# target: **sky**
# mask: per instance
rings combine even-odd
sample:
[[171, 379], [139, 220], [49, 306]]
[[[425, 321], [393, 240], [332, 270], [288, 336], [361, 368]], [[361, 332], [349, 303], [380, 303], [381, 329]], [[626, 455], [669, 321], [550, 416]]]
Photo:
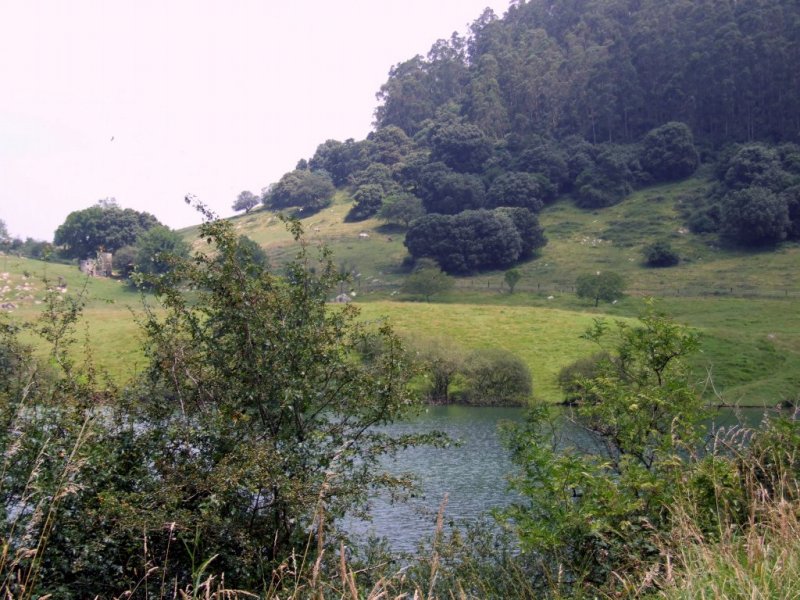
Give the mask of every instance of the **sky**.
[[174, 229], [199, 222], [200, 218], [182, 199], [191, 193], [223, 217], [232, 214], [231, 205], [241, 190], [258, 193], [329, 139], [362, 139], [371, 131], [377, 93], [393, 65], [428, 51], [435, 40], [463, 32], [488, 6], [502, 17], [509, 0], [308, 0], [301, 2], [266, 0], [69, 0], [0, 0], [0, 216], [13, 236], [50, 240], [69, 213], [113, 196], [121, 207], [149, 212]]

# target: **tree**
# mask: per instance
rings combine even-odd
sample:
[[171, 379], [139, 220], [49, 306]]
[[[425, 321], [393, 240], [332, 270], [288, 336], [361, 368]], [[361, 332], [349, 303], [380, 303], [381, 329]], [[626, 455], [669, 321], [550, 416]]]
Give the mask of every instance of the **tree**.
[[653, 267], [670, 267], [678, 264], [680, 260], [678, 253], [674, 250], [669, 242], [663, 240], [655, 242], [644, 247], [642, 251], [647, 265]]
[[233, 210], [238, 212], [244, 210], [246, 214], [252, 209], [260, 203], [261, 199], [250, 191], [242, 191], [237, 197], [232, 207]]
[[465, 173], [457, 173], [441, 162], [432, 162], [421, 169], [419, 186], [417, 192], [421, 198], [427, 212], [445, 214], [456, 214], [463, 211], [481, 209], [485, 204], [485, 188], [483, 182], [477, 175]]
[[498, 176], [492, 183], [487, 193], [487, 204], [491, 207], [523, 207], [537, 214], [542, 208], [546, 199], [551, 199], [552, 195], [548, 188], [553, 188], [543, 176], [522, 172], [507, 172]]
[[0, 219], [0, 247], [4, 248], [10, 243], [11, 239], [9, 235], [7, 227], [4, 221]]
[[528, 146], [520, 153], [515, 166], [518, 170], [543, 176], [550, 185], [547, 191], [552, 197], [546, 195], [543, 199], [547, 201], [554, 199], [555, 195], [568, 184], [570, 177], [568, 162], [568, 153], [561, 145], [549, 139], [539, 138], [533, 144]]
[[491, 405], [526, 405], [533, 391], [532, 378], [529, 368], [520, 358], [510, 351], [499, 348], [488, 348], [475, 351], [467, 358], [464, 368], [464, 372], [467, 382], [466, 395], [470, 404]]
[[536, 251], [547, 244], [547, 239], [536, 215], [527, 209], [518, 207], [502, 207], [495, 210], [497, 214], [504, 215], [510, 218], [520, 236], [521, 244], [519, 259], [524, 260], [533, 256]]
[[369, 133], [367, 137], [368, 145], [366, 146], [368, 157], [371, 161], [381, 163], [387, 165], [394, 165], [403, 161], [406, 156], [412, 151], [414, 146], [412, 142], [403, 130], [398, 127], [390, 125], [390, 126], [383, 127]]
[[[387, 327], [371, 328], [359, 322], [353, 304], [331, 311], [326, 300], [340, 277], [326, 250], [316, 259], [303, 244], [282, 277], [253, 262], [242, 262], [241, 243], [229, 222], [213, 220], [201, 225], [200, 237], [210, 240], [214, 251], [180, 262], [165, 277], [148, 277], [163, 310], [147, 312], [145, 328], [150, 369], [144, 379], [137, 428], [125, 432], [138, 438], [146, 477], [133, 488], [118, 490], [119, 528], [142, 531], [147, 523], [180, 522], [176, 532], [152, 530], [149, 540], [154, 556], [162, 556], [174, 534], [184, 543], [173, 543], [164, 577], [191, 574], [200, 559], [216, 555], [215, 568], [226, 574], [227, 585], [249, 590], [269, 586], [273, 572], [281, 560], [305, 549], [309, 531], [316, 531], [321, 543], [330, 524], [347, 512], [363, 506], [368, 488], [400, 485], [400, 479], [382, 472], [376, 460], [413, 439], [395, 440], [379, 427], [399, 415], [411, 402], [405, 385], [410, 371], [399, 342]], [[368, 363], [357, 360], [358, 349], [374, 340], [385, 351]], [[289, 224], [295, 239], [299, 241], [301, 230], [297, 222]]]
[[[164, 275], [174, 268], [178, 261], [188, 258], [190, 247], [178, 233], [164, 226], [157, 226], [140, 235], [136, 243], [136, 256], [134, 264], [135, 271], [143, 275], [155, 277]], [[140, 280], [148, 284], [148, 277]]]
[[764, 187], [750, 187], [729, 193], [723, 200], [720, 210], [721, 214], [721, 234], [729, 240], [737, 244], [754, 246], [777, 243], [785, 239], [790, 225], [789, 214], [786, 197], [779, 195]]
[[400, 193], [389, 196], [385, 199], [378, 212], [378, 217], [388, 223], [400, 224], [406, 229], [408, 229], [412, 221], [425, 216], [425, 211], [419, 198], [411, 194], [405, 193]]
[[670, 122], [648, 132], [642, 143], [641, 158], [642, 167], [652, 176], [655, 181], [674, 181], [685, 178], [695, 172], [699, 164], [699, 156], [695, 147], [691, 130], [686, 124], [678, 122]]
[[382, 186], [377, 184], [367, 183], [359, 186], [353, 194], [354, 204], [344, 219], [349, 222], [356, 221], [362, 221], [376, 214], [380, 208], [384, 197], [384, 190]]
[[516, 285], [521, 278], [521, 272], [517, 269], [508, 269], [504, 274], [504, 280], [509, 288], [509, 293], [513, 294]]
[[293, 207], [298, 207], [311, 213], [321, 210], [329, 205], [334, 194], [335, 188], [329, 175], [323, 171], [295, 170], [283, 175], [281, 179], [267, 190], [261, 199], [267, 208], [278, 209]]
[[430, 302], [432, 296], [443, 293], [449, 290], [453, 287], [454, 283], [453, 279], [441, 270], [434, 261], [424, 259], [417, 262], [417, 266], [414, 270], [406, 279], [403, 284], [402, 289], [404, 293], [414, 296], [420, 296], [424, 297], [426, 302]]
[[112, 263], [113, 269], [121, 276], [127, 279], [134, 272], [138, 253], [138, 248], [134, 245], [128, 245], [120, 248], [113, 254]]
[[249, 269], [263, 269], [269, 267], [269, 259], [267, 254], [263, 248], [253, 240], [244, 235], [238, 237], [235, 253], [239, 264], [245, 266]]
[[92, 257], [99, 251], [114, 252], [121, 247], [134, 244], [140, 234], [161, 223], [151, 214], [130, 209], [121, 209], [114, 202], [104, 201], [103, 203], [86, 209], [70, 213], [63, 224], [55, 230], [54, 243], [61, 247], [64, 255], [71, 258], [81, 258]]
[[597, 307], [600, 301], [613, 302], [619, 299], [623, 296], [625, 283], [623, 278], [619, 274], [607, 271], [594, 274], [585, 274], [578, 277], [576, 281], [576, 293], [579, 298], [587, 298], [594, 301], [594, 306]]
[[795, 240], [800, 239], [800, 184], [791, 187], [783, 191], [781, 195], [786, 202], [790, 224], [787, 230], [787, 238]]
[[471, 124], [463, 124], [451, 122], [439, 123], [433, 128], [430, 139], [432, 162], [441, 161], [453, 170], [463, 173], [478, 173], [491, 154], [491, 142], [479, 128]]
[[774, 192], [778, 192], [787, 187], [790, 180], [789, 175], [783, 170], [779, 154], [773, 149], [763, 144], [748, 144], [734, 149], [728, 157], [724, 156], [717, 166], [717, 175], [721, 180], [726, 191], [740, 190], [751, 187], [765, 188]]
[[500, 211], [479, 210], [477, 211], [465, 211], [456, 215], [428, 215], [415, 221], [407, 233], [404, 243], [412, 256], [417, 259], [425, 257], [435, 259], [445, 271], [452, 273], [469, 272], [480, 269], [491, 268], [504, 268], [512, 265], [520, 258], [523, 246], [522, 238], [512, 218]]
[[451, 338], [435, 337], [415, 340], [412, 347], [422, 371], [429, 378], [426, 393], [429, 400], [436, 403], [448, 404], [450, 400], [449, 390], [454, 380], [462, 371], [465, 360], [465, 353]]
[[352, 138], [342, 142], [335, 140], [328, 140], [318, 146], [314, 155], [308, 162], [309, 169], [313, 171], [324, 171], [328, 173], [337, 188], [347, 184], [351, 175], [366, 168], [369, 163], [366, 153], [366, 145], [365, 141], [355, 142]]
[[625, 148], [617, 146], [607, 146], [597, 154], [594, 164], [581, 172], [575, 180], [574, 189], [574, 195], [577, 205], [582, 208], [601, 208], [615, 204], [630, 194], [633, 189], [631, 183], [634, 178], [631, 168], [631, 157]]

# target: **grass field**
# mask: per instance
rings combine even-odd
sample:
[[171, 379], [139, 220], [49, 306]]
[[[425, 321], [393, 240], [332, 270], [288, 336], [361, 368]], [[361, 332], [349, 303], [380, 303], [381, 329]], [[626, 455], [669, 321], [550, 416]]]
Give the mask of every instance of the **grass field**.
[[[519, 266], [523, 276], [513, 296], [503, 288], [501, 271], [457, 278], [455, 290], [431, 303], [403, 302], [398, 290], [404, 278], [402, 232], [385, 228], [376, 220], [344, 224], [350, 201], [341, 191], [330, 208], [302, 220], [309, 244], [329, 244], [337, 264], [358, 275], [350, 285], [367, 320], [387, 317], [399, 332], [410, 337], [447, 336], [466, 349], [502, 346], [520, 356], [532, 369], [536, 396], [555, 402], [561, 398], [554, 378], [561, 367], [594, 349], [579, 337], [594, 317], [633, 318], [642, 311], [641, 295], [656, 295], [663, 310], [702, 333], [702, 352], [693, 359], [698, 382], [710, 373], [715, 387], [708, 390], [709, 401], [716, 401], [714, 390], [727, 402], [760, 405], [800, 399], [800, 246], [789, 243], [773, 251], [747, 252], [720, 247], [713, 237], [692, 235], [684, 229], [680, 216], [682, 206], [692, 201], [707, 184], [700, 178], [680, 183], [641, 190], [618, 205], [601, 211], [581, 211], [564, 199], [545, 209], [540, 217], [550, 241], [539, 257]], [[1, 301], [14, 303], [13, 318], [33, 319], [41, 309], [42, 277], [65, 284], [70, 293], [86, 289], [85, 322], [77, 337], [89, 339], [96, 364], [121, 382], [143, 365], [139, 330], [131, 311], [141, 310], [141, 295], [120, 281], [99, 278], [86, 280], [74, 266], [1, 256], [2, 273], [9, 273]], [[271, 212], [260, 210], [232, 219], [236, 229], [265, 247], [274, 266], [288, 260], [296, 249], [283, 223]], [[596, 308], [574, 296], [572, 289], [577, 274], [609, 269], [625, 276], [631, 294], [616, 304]], [[668, 239], [683, 257], [680, 265], [667, 269], [647, 269], [641, 263], [641, 247], [655, 239]], [[182, 232], [199, 250], [203, 245], [194, 227]]]

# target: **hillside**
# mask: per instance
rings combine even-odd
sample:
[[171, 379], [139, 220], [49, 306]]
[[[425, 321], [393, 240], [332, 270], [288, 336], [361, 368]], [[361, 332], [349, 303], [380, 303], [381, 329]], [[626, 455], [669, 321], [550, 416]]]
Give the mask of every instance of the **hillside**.
[[[787, 298], [800, 297], [800, 273], [796, 269], [800, 256], [800, 245], [791, 243], [761, 251], [744, 249], [721, 245], [716, 235], [690, 233], [680, 210], [683, 204], [691, 203], [710, 183], [703, 176], [672, 184], [653, 186], [637, 191], [615, 206], [592, 210], [580, 210], [566, 197], [544, 208], [539, 215], [549, 241], [535, 258], [517, 266], [524, 276], [516, 289], [546, 296], [571, 291], [578, 273], [611, 270], [624, 275], [629, 292], [637, 295], [670, 296], [712, 296]], [[345, 192], [339, 192], [332, 206], [300, 221], [309, 241], [324, 243], [332, 249], [336, 261], [361, 276], [355, 280], [355, 287], [369, 298], [395, 293], [408, 269], [402, 265], [407, 252], [403, 245], [404, 230], [386, 225], [374, 218], [354, 223], [343, 222], [352, 201]], [[291, 255], [291, 237], [275, 212], [265, 209], [232, 218], [238, 232], [251, 238], [269, 252], [272, 262], [279, 263]], [[646, 268], [641, 250], [655, 239], [667, 239], [682, 258], [680, 264], [670, 268]], [[459, 293], [497, 292], [504, 288], [502, 271], [488, 271], [456, 277]], [[197, 247], [196, 228], [188, 228], [180, 232]]]
[[[599, 210], [580, 210], [566, 197], [543, 209], [540, 216], [549, 240], [537, 258], [519, 265], [522, 277], [514, 295], [507, 293], [501, 270], [457, 277], [454, 291], [430, 304], [395, 302], [405, 298], [399, 289], [406, 274], [402, 231], [387, 228], [374, 218], [358, 223], [343, 222], [351, 200], [341, 191], [332, 206], [301, 221], [311, 242], [327, 244], [333, 251], [335, 260], [355, 276], [350, 286], [367, 317], [388, 316], [402, 333], [418, 335], [451, 334], [468, 348], [494, 345], [510, 349], [524, 358], [535, 375], [537, 393], [551, 400], [560, 397], [554, 382], [558, 369], [589, 349], [576, 340], [591, 316], [634, 317], [642, 308], [640, 296], [657, 296], [665, 310], [704, 333], [703, 352], [695, 361], [698, 381], [710, 371], [715, 388], [727, 402], [759, 405], [797, 399], [800, 380], [800, 275], [795, 267], [800, 260], [800, 245], [786, 243], [776, 251], [748, 251], [719, 245], [717, 236], [693, 234], [686, 229], [681, 209], [709, 185], [707, 178], [699, 176], [678, 183], [649, 187], [638, 191], [615, 206]], [[274, 212], [262, 209], [233, 219], [238, 231], [259, 242], [276, 265], [292, 254], [291, 238]], [[598, 309], [575, 297], [573, 287], [578, 273], [612, 270], [625, 276], [629, 297], [615, 305], [603, 305]], [[681, 256], [681, 264], [670, 268], [647, 268], [640, 250], [654, 239], [668, 239]], [[531, 324], [545, 319], [550, 325], [537, 331]], [[194, 238], [194, 229], [183, 231], [187, 239]], [[719, 401], [709, 387], [709, 401]]]

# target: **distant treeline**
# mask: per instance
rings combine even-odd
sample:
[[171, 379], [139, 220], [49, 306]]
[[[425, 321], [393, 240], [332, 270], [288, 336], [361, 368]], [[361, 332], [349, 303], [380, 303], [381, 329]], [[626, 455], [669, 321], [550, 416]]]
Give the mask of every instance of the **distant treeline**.
[[756, 140], [797, 141], [800, 134], [800, 106], [795, 102], [800, 93], [800, 5], [792, 0], [560, 0], [514, 1], [501, 20], [488, 8], [471, 26], [469, 36], [437, 41], [426, 57], [418, 56], [395, 66], [377, 96], [382, 102], [376, 113], [377, 126], [397, 125], [411, 136], [423, 130], [444, 108], [473, 122], [491, 137], [542, 135], [561, 137], [575, 133], [593, 142], [634, 142], [651, 129], [674, 119], [688, 124], [700, 140], [717, 145]]

